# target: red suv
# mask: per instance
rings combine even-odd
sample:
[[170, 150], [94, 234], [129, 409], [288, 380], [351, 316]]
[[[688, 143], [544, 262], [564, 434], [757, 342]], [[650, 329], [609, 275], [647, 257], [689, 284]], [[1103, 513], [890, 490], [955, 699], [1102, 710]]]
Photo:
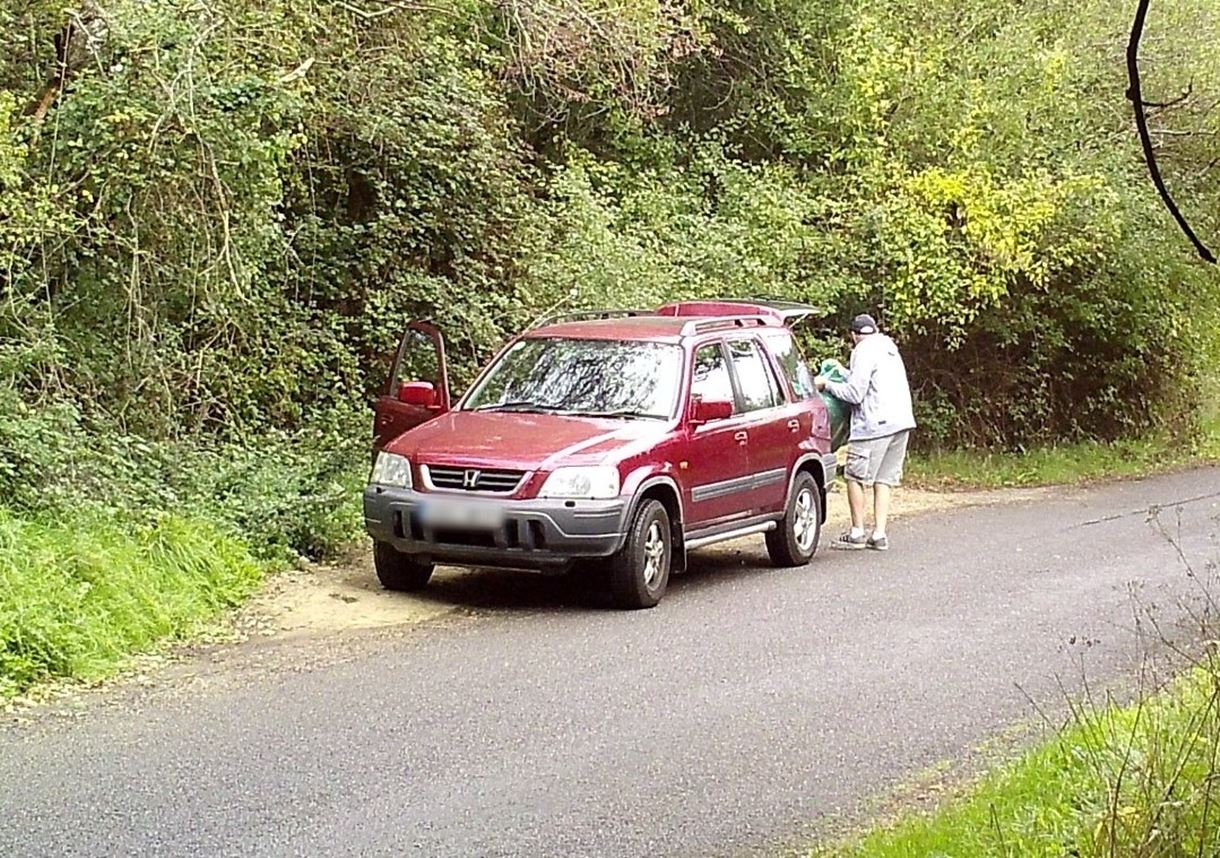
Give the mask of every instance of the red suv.
[[[663, 597], [671, 572], [684, 570], [689, 550], [750, 534], [764, 534], [771, 561], [780, 566], [804, 565], [814, 556], [825, 517], [826, 488], [835, 475], [829, 418], [787, 323], [813, 311], [799, 304], [724, 302], [675, 303], [653, 311], [599, 311], [568, 316], [526, 331], [500, 352], [456, 405], [450, 405], [442, 337], [430, 324], [413, 323], [404, 337], [386, 391], [375, 406], [375, 461], [364, 499], [366, 528], [373, 539], [376, 572], [385, 588], [411, 591], [427, 584], [436, 563], [530, 569], [596, 567], [607, 569], [616, 604], [629, 608], [652, 607]], [[403, 381], [413, 338], [429, 338], [432, 381]]]

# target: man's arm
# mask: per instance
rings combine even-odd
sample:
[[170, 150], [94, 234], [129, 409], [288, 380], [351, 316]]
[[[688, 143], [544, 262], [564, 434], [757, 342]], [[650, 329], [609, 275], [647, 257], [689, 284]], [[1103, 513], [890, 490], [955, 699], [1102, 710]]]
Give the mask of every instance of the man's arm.
[[837, 382], [827, 379], [825, 385], [825, 390], [837, 398], [851, 405], [858, 405], [862, 403], [868, 391], [873, 373], [875, 369], [875, 361], [870, 354], [857, 347], [853, 352], [847, 382]]

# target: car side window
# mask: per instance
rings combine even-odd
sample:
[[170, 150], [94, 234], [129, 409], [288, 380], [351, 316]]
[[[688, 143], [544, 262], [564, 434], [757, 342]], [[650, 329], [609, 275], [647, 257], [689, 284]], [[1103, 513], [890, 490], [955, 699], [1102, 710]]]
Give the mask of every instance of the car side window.
[[691, 392], [692, 396], [708, 401], [727, 401], [734, 404], [736, 410], [735, 397], [731, 379], [721, 344], [717, 343], [700, 347], [695, 354]]
[[802, 357], [799, 349], [791, 334], [784, 332], [781, 334], [771, 335], [767, 337], [768, 346], [780, 365], [796, 399], [801, 400], [811, 399], [817, 395], [812, 373]]
[[774, 407], [784, 400], [774, 374], [769, 367], [757, 344], [752, 340], [733, 340], [729, 345], [731, 358], [744, 401], [746, 411], [750, 411]]

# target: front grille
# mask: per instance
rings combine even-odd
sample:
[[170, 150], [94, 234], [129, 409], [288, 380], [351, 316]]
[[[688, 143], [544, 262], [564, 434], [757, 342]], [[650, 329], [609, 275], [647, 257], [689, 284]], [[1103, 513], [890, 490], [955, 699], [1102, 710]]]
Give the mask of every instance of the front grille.
[[473, 491], [495, 493], [510, 493], [515, 490], [524, 476], [524, 472], [519, 471], [491, 469], [487, 470], [468, 468], [428, 466], [428, 472], [431, 485], [438, 489], [454, 491]]

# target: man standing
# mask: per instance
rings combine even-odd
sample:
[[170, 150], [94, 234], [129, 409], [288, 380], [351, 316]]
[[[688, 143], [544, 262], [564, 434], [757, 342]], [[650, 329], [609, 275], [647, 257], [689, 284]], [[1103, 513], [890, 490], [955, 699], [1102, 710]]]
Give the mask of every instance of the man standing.
[[[845, 548], [888, 550], [886, 530], [892, 491], [901, 481], [910, 431], [915, 428], [910, 389], [904, 363], [894, 340], [880, 332], [873, 317], [862, 313], [851, 324], [853, 347], [847, 382], [834, 382], [820, 375], [815, 381], [818, 391], [824, 390], [852, 406], [851, 428], [845, 472], [851, 518], [851, 530], [843, 535], [836, 544]], [[872, 487], [874, 495], [874, 529], [871, 537], [865, 533], [865, 487]]]

